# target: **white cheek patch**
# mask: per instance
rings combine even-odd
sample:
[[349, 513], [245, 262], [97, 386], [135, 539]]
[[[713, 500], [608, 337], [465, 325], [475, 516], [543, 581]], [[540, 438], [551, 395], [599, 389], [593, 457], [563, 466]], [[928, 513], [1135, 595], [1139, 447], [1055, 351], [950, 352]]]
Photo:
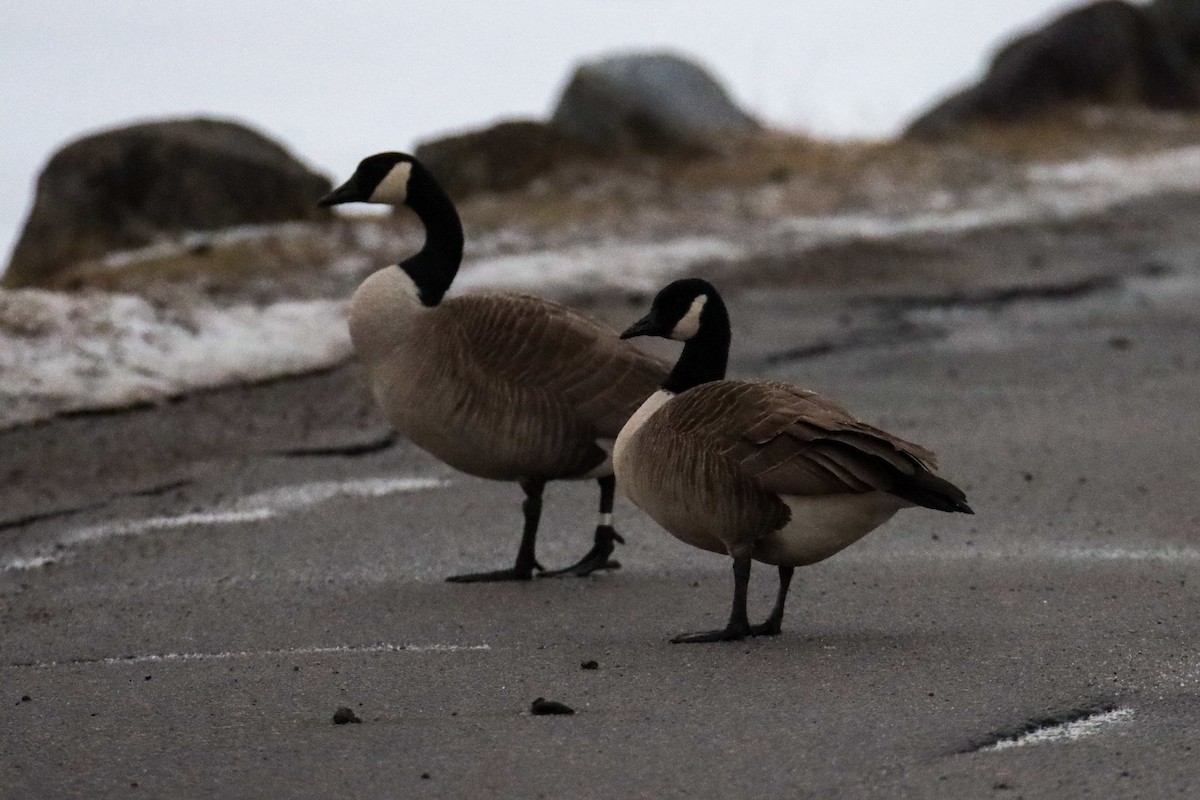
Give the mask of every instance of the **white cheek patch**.
[[406, 161], [401, 161], [394, 165], [372, 193], [369, 202], [400, 205], [405, 202], [407, 195], [407, 186], [411, 174], [412, 164]]
[[670, 338], [681, 341], [685, 341], [695, 336], [699, 329], [701, 314], [707, 300], [707, 295], [700, 295], [694, 299], [689, 309], [682, 319], [675, 325], [671, 332]]

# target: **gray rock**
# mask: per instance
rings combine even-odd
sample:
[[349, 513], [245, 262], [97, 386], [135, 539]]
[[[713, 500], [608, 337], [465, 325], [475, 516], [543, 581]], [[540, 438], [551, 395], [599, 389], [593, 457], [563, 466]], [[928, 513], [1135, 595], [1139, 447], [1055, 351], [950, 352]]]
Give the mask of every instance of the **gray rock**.
[[434, 140], [420, 144], [415, 154], [430, 170], [451, 196], [458, 200], [482, 191], [506, 191], [520, 188], [564, 163], [588, 156], [583, 147], [546, 123], [533, 120], [510, 120], [479, 130]]
[[109, 130], [71, 142], [54, 154], [38, 179], [34, 203], [2, 282], [8, 287], [47, 285], [56, 274], [78, 263], [120, 249], [135, 248], [191, 231], [214, 230], [236, 225], [325, 218], [328, 212], [315, 206], [315, 200], [332, 187], [329, 180], [304, 166], [279, 144], [237, 123], [200, 118], [146, 123]]
[[1117, 0], [1104, 0], [1071, 11], [1040, 29], [1017, 38], [998, 51], [982, 81], [945, 99], [911, 123], [905, 136], [929, 139], [947, 136], [976, 123], [1000, 123], [1029, 118], [1081, 103], [1166, 109], [1192, 109], [1200, 107], [1200, 86], [1179, 43], [1168, 37], [1147, 9]]
[[1194, 69], [1200, 68], [1200, 0], [1155, 0], [1148, 7], [1149, 13], [1159, 24], [1164, 34], [1179, 43]]
[[568, 136], [602, 153], [654, 152], [659, 153], [712, 151], [732, 136], [744, 135], [759, 130], [759, 123], [733, 103], [719, 83], [703, 68], [678, 56], [659, 53], [616, 56], [583, 64], [576, 69], [553, 114], [552, 125]]

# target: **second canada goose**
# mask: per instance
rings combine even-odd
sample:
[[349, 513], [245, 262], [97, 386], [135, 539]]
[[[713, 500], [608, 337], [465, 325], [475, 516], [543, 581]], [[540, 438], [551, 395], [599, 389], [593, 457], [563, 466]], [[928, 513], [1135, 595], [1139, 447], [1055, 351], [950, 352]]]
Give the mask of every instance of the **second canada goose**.
[[459, 268], [465, 240], [456, 208], [428, 170], [413, 156], [401, 153], [384, 153], [365, 158], [347, 182], [320, 200], [322, 207], [360, 201], [412, 208], [426, 228], [424, 248], [399, 264], [373, 272], [355, 291], [350, 306], [350, 330], [354, 348], [365, 367], [376, 402], [399, 433], [454, 468], [478, 477], [518, 482], [525, 492], [523, 536], [513, 568], [451, 577], [456, 582], [528, 580], [536, 567], [535, 545], [545, 483], [550, 480], [595, 478], [601, 487], [600, 514], [591, 551], [577, 564], [552, 574], [584, 574], [618, 565], [608, 559], [621, 538], [611, 525], [614, 483], [609, 450], [622, 425], [661, 381], [667, 367], [616, 336], [616, 332], [557, 303], [521, 294], [479, 293], [443, 299]]
[[[961, 489], [934, 474], [935, 458], [931, 452], [867, 424], [819, 394], [779, 381], [724, 380], [731, 337], [730, 322], [724, 302], [712, 285], [696, 278], [672, 282], [656, 296], [649, 314], [625, 331], [621, 337], [656, 336], [684, 341], [683, 352], [659, 391], [649, 397], [619, 433], [613, 455], [617, 479], [628, 497], [676, 537], [691, 545], [733, 557], [735, 585], [732, 611], [725, 629], [678, 636], [673, 642], [709, 642], [780, 633], [786, 595], [795, 567], [819, 562], [845, 548], [891, 518], [901, 508], [920, 506], [947, 512], [973, 513]], [[748, 621], [746, 598], [752, 559], [779, 567], [779, 590], [773, 611], [764, 623], [753, 627]]]

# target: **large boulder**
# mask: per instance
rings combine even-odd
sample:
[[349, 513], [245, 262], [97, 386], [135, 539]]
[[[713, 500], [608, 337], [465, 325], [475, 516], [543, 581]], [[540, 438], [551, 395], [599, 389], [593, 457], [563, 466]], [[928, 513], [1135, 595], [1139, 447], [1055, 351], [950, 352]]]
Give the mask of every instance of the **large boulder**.
[[672, 54], [655, 53], [615, 56], [580, 65], [573, 74], [553, 114], [552, 125], [567, 136], [602, 153], [619, 154], [639, 151], [661, 154], [678, 153], [691, 154], [717, 150], [728, 138], [758, 131], [760, 125], [734, 103], [718, 82], [700, 66]]
[[1178, 43], [1194, 68], [1200, 67], [1200, 0], [1154, 0], [1149, 7], [1150, 13], [1159, 24], [1164, 34]]
[[487, 128], [421, 143], [414, 154], [426, 165], [452, 197], [459, 199], [481, 191], [506, 191], [521, 188], [566, 162], [588, 157], [583, 147], [546, 123], [534, 120], [508, 120]]
[[56, 274], [79, 262], [94, 259], [115, 250], [135, 248], [197, 230], [212, 230], [239, 225], [322, 218], [328, 214], [314, 202], [331, 187], [329, 179], [308, 169], [280, 145], [243, 125], [208, 119], [189, 119], [140, 124], [99, 133], [72, 142], [54, 154], [38, 179], [34, 205], [15, 248], [3, 284], [10, 287], [44, 285]]
[[1000, 49], [981, 82], [945, 99], [911, 123], [905, 135], [916, 138], [940, 138], [976, 123], [1008, 122], [1043, 115], [1070, 105], [1138, 106], [1160, 109], [1194, 109], [1200, 107], [1200, 87], [1178, 42], [1167, 36], [1148, 9], [1117, 0], [1104, 0], [1068, 12], [1037, 31], [1021, 36]]

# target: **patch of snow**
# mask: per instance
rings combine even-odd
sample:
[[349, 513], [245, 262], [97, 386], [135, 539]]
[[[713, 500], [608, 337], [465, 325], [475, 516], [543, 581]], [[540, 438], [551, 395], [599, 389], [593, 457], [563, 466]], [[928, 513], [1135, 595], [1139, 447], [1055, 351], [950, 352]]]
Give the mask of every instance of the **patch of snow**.
[[504, 288], [554, 293], [575, 290], [627, 289], [650, 291], [706, 262], [736, 262], [759, 255], [783, 252], [800, 252], [814, 247], [856, 241], [883, 241], [930, 234], [949, 234], [1040, 221], [1062, 221], [1097, 213], [1141, 197], [1168, 191], [1200, 191], [1200, 146], [1131, 158], [1098, 158], [1029, 167], [1021, 188], [981, 187], [966, 206], [954, 208], [946, 192], [931, 194], [926, 212], [892, 215], [865, 213], [790, 217], [778, 220], [764, 236], [756, 236], [754, 250], [725, 238], [692, 236], [661, 241], [627, 242], [613, 241], [482, 258], [466, 265], [455, 284], [455, 289]]
[[614, 241], [481, 259], [465, 266], [454, 284], [455, 289], [498, 288], [554, 293], [573, 290], [629, 290], [654, 291], [670, 280], [705, 262], [725, 262], [741, 260], [750, 254], [746, 248], [724, 239], [713, 237], [684, 237], [660, 242], [628, 242]]
[[134, 295], [97, 293], [67, 294], [33, 289], [0, 290], [0, 428], [43, 419], [65, 411], [113, 408], [175, 396], [188, 391], [302, 373], [337, 364], [351, 353], [344, 302], [324, 300], [279, 302], [262, 307], [247, 304], [224, 308], [203, 301], [183, 307], [160, 307]]
[[994, 227], [1041, 221], [1063, 221], [1094, 214], [1142, 197], [1171, 192], [1200, 191], [1200, 147], [1185, 147], [1137, 157], [1095, 157], [1071, 162], [1033, 165], [1026, 172], [1025, 185], [1016, 191], [984, 186], [975, 192], [974, 202], [960, 208], [946, 208], [948, 200], [945, 192], [932, 194], [927, 205], [938, 210], [906, 215], [846, 214], [823, 217], [794, 217], [781, 220], [776, 227], [779, 234], [794, 237], [792, 245], [800, 248], [859, 240], [885, 240], [925, 234], [953, 234]]
[[[351, 354], [343, 302], [326, 300], [279, 302], [264, 306], [242, 305], [225, 308], [203, 301], [191, 305], [161, 306], [132, 295], [94, 293], [73, 295], [31, 290], [0, 290], [0, 429], [43, 419], [65, 411], [113, 408], [154, 401], [194, 390], [307, 372], [337, 364]], [[704, 264], [744, 262], [763, 255], [796, 254], [818, 246], [861, 240], [882, 241], [929, 234], [956, 234], [990, 227], [1083, 217], [1144, 196], [1173, 191], [1200, 191], [1200, 146], [1135, 157], [1103, 157], [1029, 167], [1021, 187], [986, 186], [976, 189], [961, 206], [947, 192], [931, 195], [925, 211], [907, 214], [864, 213], [788, 218], [743, 233], [748, 244], [726, 236], [684, 236], [658, 241], [612, 239], [537, 249], [523, 235], [480, 236], [454, 286], [456, 292], [481, 288], [518, 289], [557, 297], [572, 292], [609, 290], [650, 292]], [[402, 234], [385, 223], [353, 227], [359, 246], [405, 250], [419, 247], [419, 234]], [[209, 240], [223, 242], [309, 230], [293, 226], [259, 226], [206, 235]], [[331, 274], [346, 276], [368, 271], [375, 257], [356, 253], [334, 262]], [[151, 248], [110, 257], [113, 265], [159, 254]]]
[[690, 236], [662, 241], [608, 241], [475, 259], [466, 265], [455, 283], [455, 289], [506, 288], [551, 294], [582, 290], [624, 290], [651, 291], [707, 262], [729, 263], [781, 252], [797, 253], [815, 247], [857, 241], [884, 241], [930, 234], [959, 234], [976, 230], [1043, 221], [1064, 221], [1102, 212], [1122, 203], [1163, 192], [1200, 190], [1200, 146], [1129, 158], [1098, 157], [1058, 164], [1034, 165], [1027, 170], [1023, 186], [1016, 188], [989, 186], [976, 190], [965, 205], [954, 208], [951, 195], [943, 191], [930, 196], [926, 211], [907, 214], [850, 213], [827, 216], [799, 216], [780, 219], [762, 235], [755, 235], [753, 248], [716, 236]]
[[780, 221], [776, 227], [779, 234], [792, 237], [791, 245], [799, 249], [853, 241], [884, 241], [903, 237], [934, 233], [954, 234], [984, 228], [1016, 223], [1030, 218], [1030, 212], [1026, 202], [1014, 199], [1005, 203], [989, 205], [985, 208], [969, 208], [935, 212], [927, 212], [893, 217], [865, 214], [846, 214], [823, 217], [792, 217]]
[[1173, 149], [1151, 154], [1133, 157], [1100, 156], [1064, 163], [1035, 165], [1029, 168], [1028, 177], [1036, 185], [1086, 189], [1093, 198], [1114, 202], [1151, 194], [1173, 191], [1188, 191], [1200, 188], [1200, 146]]

